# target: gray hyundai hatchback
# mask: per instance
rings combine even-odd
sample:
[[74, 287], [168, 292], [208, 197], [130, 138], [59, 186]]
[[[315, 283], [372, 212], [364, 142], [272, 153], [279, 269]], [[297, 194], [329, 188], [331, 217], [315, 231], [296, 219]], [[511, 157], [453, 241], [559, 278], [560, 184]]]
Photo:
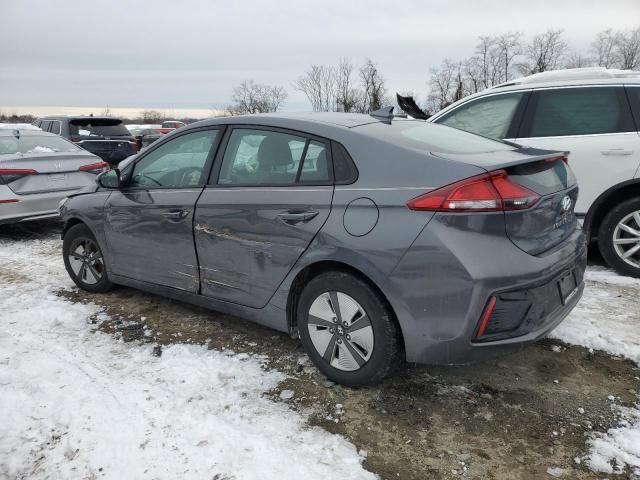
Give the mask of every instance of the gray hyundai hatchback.
[[101, 174], [94, 189], [71, 197], [61, 207], [64, 228], [63, 257], [69, 275], [81, 289], [103, 293], [118, 283], [246, 318], [300, 338], [311, 360], [330, 380], [353, 387], [377, 383], [403, 361], [437, 364], [465, 363], [510, 350], [544, 337], [565, 318], [582, 296], [587, 245], [572, 211], [579, 191], [565, 153], [525, 148], [423, 121], [395, 118], [389, 110], [369, 115], [336, 113], [276, 114], [211, 119], [192, 124], [166, 136], [116, 170]]

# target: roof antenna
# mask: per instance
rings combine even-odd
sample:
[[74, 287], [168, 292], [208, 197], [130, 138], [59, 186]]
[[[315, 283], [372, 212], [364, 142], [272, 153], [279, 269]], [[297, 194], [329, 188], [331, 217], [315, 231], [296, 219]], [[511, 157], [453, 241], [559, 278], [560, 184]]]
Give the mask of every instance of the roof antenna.
[[390, 124], [394, 117], [393, 110], [394, 112], [394, 106], [387, 106], [389, 107], [384, 107], [380, 109], [369, 113], [370, 116], [380, 119]]

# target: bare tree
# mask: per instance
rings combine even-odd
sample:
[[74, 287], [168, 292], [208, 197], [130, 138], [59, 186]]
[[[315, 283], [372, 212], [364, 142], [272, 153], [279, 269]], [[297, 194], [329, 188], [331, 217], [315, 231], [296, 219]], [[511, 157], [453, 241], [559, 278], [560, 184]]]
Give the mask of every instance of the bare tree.
[[333, 67], [324, 65], [312, 65], [308, 71], [294, 82], [294, 88], [299, 91], [303, 92], [311, 104], [314, 111], [334, 111], [336, 108], [336, 89], [335, 72]]
[[459, 84], [458, 82], [460, 70], [460, 65], [449, 58], [445, 58], [439, 68], [433, 68], [430, 70], [429, 93], [427, 100], [427, 109], [432, 113], [437, 111], [447, 106], [454, 101]]
[[566, 55], [568, 50], [568, 45], [564, 37], [564, 29], [557, 29], [559, 30], [550, 29], [545, 32], [534, 36], [531, 42], [526, 47], [524, 51], [524, 61], [520, 67], [523, 74], [527, 75], [556, 69], [560, 67], [562, 61]]
[[476, 47], [476, 62], [478, 67], [483, 88], [487, 88], [501, 82], [503, 77], [501, 68], [502, 64], [499, 48], [496, 43], [495, 37], [489, 36], [481, 36]]
[[354, 86], [352, 75], [353, 75], [353, 64], [346, 58], [341, 58], [338, 65], [334, 71], [335, 74], [336, 110], [344, 112], [362, 112], [363, 108], [364, 96], [362, 91]]
[[625, 32], [621, 32], [616, 35], [616, 48], [620, 61], [619, 67], [623, 69], [634, 70], [640, 68], [640, 27], [634, 30], [630, 30]]
[[360, 77], [364, 93], [365, 102], [362, 110], [366, 112], [378, 110], [388, 103], [392, 103], [386, 97], [387, 90], [386, 88], [384, 79], [376, 66], [371, 59], [367, 59], [365, 63], [360, 70]]
[[609, 68], [615, 67], [619, 61], [617, 47], [617, 36], [611, 28], [598, 33], [591, 45], [591, 52], [593, 53], [595, 62], [598, 66]]
[[143, 110], [140, 115], [143, 123], [153, 124], [157, 124], [161, 122], [164, 116], [162, 113], [156, 110]]
[[102, 116], [111, 116], [112, 114], [110, 107], [108, 105], [103, 109], [102, 114]]
[[238, 85], [233, 87], [232, 104], [226, 108], [231, 115], [266, 113], [278, 111], [288, 96], [283, 87], [257, 83], [252, 80], [242, 82]]
[[566, 56], [566, 59], [564, 64], [564, 68], [581, 68], [593, 66], [594, 62], [592, 58], [582, 55], [576, 52], [572, 52]]
[[519, 32], [508, 32], [495, 37], [495, 47], [500, 58], [501, 64], [502, 81], [505, 82], [512, 79], [511, 67], [516, 57], [522, 53], [522, 44], [521, 40], [522, 34]]

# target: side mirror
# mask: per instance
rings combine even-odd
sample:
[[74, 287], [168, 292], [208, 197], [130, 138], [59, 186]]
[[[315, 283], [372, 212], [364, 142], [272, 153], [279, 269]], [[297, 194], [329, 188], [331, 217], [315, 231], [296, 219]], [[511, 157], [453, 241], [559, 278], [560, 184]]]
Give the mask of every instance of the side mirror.
[[121, 187], [120, 170], [116, 168], [102, 173], [97, 177], [96, 181], [100, 187], [111, 189], [117, 189]]

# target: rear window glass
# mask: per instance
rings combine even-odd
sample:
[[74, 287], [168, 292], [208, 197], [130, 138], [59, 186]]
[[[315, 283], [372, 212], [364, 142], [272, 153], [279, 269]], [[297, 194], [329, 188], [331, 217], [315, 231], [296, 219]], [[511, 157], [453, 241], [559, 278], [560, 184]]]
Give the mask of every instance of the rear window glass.
[[31, 135], [27, 136], [21, 136], [17, 138], [14, 136], [4, 136], [0, 137], [0, 155], [17, 154], [15, 153], [28, 154], [41, 154], [61, 152], [75, 152], [80, 150], [80, 148], [60, 137], [54, 136], [46, 136]]
[[71, 135], [88, 136], [116, 136], [121, 135], [128, 136], [131, 134], [121, 120], [115, 119], [78, 119], [71, 121], [69, 126]]
[[420, 121], [394, 121], [391, 125], [378, 122], [357, 127], [358, 130], [362, 129], [371, 135], [391, 143], [427, 152], [456, 153], [460, 154], [515, 150], [516, 148], [506, 143], [477, 135], [453, 128]]
[[555, 193], [566, 189], [576, 184], [576, 179], [570, 167], [564, 161], [558, 160], [556, 161], [542, 161], [513, 167], [508, 169], [509, 178], [519, 184], [543, 196]]

